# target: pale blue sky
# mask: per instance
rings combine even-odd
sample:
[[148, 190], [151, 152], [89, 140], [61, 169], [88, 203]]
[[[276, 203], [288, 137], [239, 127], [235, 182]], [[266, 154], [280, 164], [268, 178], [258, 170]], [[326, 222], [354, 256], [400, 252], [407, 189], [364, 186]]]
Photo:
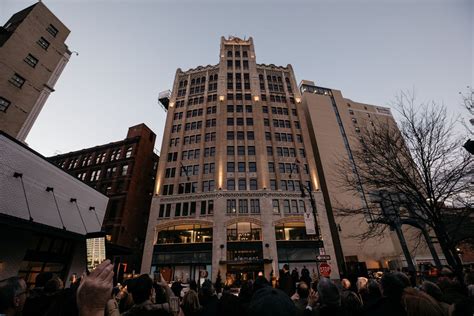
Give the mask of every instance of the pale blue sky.
[[[218, 59], [220, 36], [253, 36], [258, 63], [283, 65], [292, 64], [298, 81], [306, 79], [315, 81], [318, 85], [341, 90], [345, 97], [370, 104], [387, 105], [401, 89], [415, 88], [419, 101], [433, 100], [446, 103], [452, 113], [463, 113], [458, 92], [473, 84], [473, 0], [398, 1], [394, 0], [310, 1], [226, 1], [76, 0], [45, 0], [44, 3], [72, 30], [67, 42], [71, 50], [79, 52], [79, 56], [72, 57], [27, 139], [32, 148], [47, 156], [57, 152], [63, 153], [123, 139], [129, 126], [144, 122], [158, 135], [156, 148], [160, 149], [165, 118], [165, 114], [157, 104], [158, 92], [170, 88], [177, 68], [188, 69], [199, 65], [216, 64]], [[0, 24], [4, 24], [10, 15], [35, 2], [30, 0], [0, 0]]]

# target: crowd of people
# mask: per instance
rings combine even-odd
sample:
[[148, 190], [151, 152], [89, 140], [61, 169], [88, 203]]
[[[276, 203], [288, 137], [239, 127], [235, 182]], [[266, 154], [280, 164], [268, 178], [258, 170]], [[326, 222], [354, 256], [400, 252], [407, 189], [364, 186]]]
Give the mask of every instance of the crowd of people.
[[375, 278], [358, 277], [355, 282], [345, 279], [336, 282], [324, 277], [318, 278], [310, 277], [307, 271], [302, 272], [301, 278], [297, 278], [294, 269], [291, 274], [286, 264], [280, 272], [279, 282], [273, 284], [260, 275], [256, 279], [243, 281], [237, 296], [229, 286], [215, 285], [208, 279], [200, 285], [193, 281], [185, 292], [179, 283], [173, 283], [171, 287], [160, 275], [153, 280], [147, 273], [128, 280], [120, 285], [113, 286], [113, 267], [107, 259], [89, 274], [85, 274], [69, 287], [64, 289], [62, 280], [51, 273], [40, 273], [36, 278], [35, 288], [29, 290], [25, 281], [17, 276], [0, 281], [0, 315], [45, 316], [59, 315], [102, 316], [146, 316], [150, 315], [195, 316], [227, 315], [232, 316], [263, 316], [267, 315], [280, 316], [292, 315], [303, 316], [352, 316], [375, 315], [388, 316], [392, 315], [423, 316], [474, 316], [474, 274], [467, 272], [465, 280], [459, 280], [447, 269], [435, 282], [425, 281], [420, 284], [412, 284], [407, 275], [401, 272], [388, 272]]

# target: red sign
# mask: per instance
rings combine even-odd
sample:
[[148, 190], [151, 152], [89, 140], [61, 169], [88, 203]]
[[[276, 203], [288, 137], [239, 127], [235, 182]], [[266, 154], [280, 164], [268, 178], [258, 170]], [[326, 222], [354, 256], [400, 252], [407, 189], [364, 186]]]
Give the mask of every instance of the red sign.
[[325, 277], [329, 277], [331, 273], [331, 268], [329, 264], [325, 263], [321, 263], [319, 266], [319, 271], [321, 275]]

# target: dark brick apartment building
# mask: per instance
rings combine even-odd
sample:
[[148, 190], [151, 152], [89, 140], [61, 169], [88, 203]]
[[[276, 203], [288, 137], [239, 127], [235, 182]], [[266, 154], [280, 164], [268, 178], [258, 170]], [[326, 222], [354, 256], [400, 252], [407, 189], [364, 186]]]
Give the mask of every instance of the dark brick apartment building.
[[159, 158], [154, 152], [154, 146], [156, 135], [144, 123], [129, 128], [126, 139], [120, 141], [55, 156], [47, 158], [52, 162], [92, 187], [109, 197], [109, 201], [102, 228], [105, 232], [107, 237], [107, 257], [114, 261], [120, 272], [130, 273], [139, 271], [151, 201], [155, 182], [155, 176]]

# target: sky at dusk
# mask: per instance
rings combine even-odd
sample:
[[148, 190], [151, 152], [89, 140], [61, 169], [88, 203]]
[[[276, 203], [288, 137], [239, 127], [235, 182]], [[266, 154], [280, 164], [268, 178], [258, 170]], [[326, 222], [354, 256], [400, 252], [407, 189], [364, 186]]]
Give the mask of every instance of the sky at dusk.
[[[254, 37], [257, 63], [283, 65], [292, 64], [298, 82], [304, 79], [314, 81], [317, 85], [340, 90], [346, 98], [365, 103], [388, 106], [399, 91], [414, 88], [419, 102], [433, 100], [444, 103], [452, 114], [468, 115], [460, 106], [461, 99], [458, 93], [473, 85], [474, 9], [473, 1], [466, 0], [400, 1], [391, 0], [343, 1], [275, 1], [265, 0], [243, 1], [101, 0], [44, 0], [45, 5], [72, 31], [66, 42], [71, 51], [77, 51], [79, 56], [73, 55], [70, 60], [27, 138], [27, 143], [45, 156], [73, 151], [124, 139], [129, 126], [145, 122], [157, 135], [156, 149], [160, 149], [166, 114], [157, 104], [158, 92], [171, 88], [177, 67], [186, 70], [197, 66], [217, 63], [221, 36]], [[34, 3], [26, 0], [0, 0], [0, 24], [4, 24], [12, 14]]]

